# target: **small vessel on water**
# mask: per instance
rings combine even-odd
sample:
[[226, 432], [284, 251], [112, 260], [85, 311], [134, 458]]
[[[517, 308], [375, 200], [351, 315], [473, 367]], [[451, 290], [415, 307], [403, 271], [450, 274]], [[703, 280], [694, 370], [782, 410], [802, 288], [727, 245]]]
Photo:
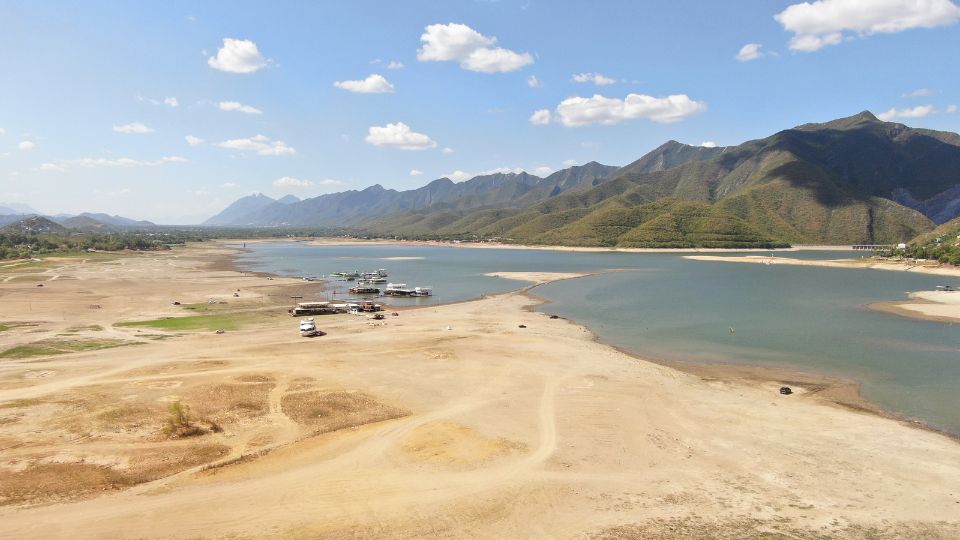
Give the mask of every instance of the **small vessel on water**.
[[353, 294], [374, 294], [378, 295], [381, 294], [381, 289], [371, 286], [367, 284], [369, 282], [358, 282], [356, 286], [350, 288], [349, 292]]
[[389, 283], [383, 293], [388, 296], [411, 297], [423, 297], [432, 295], [432, 288], [428, 287], [419, 287], [409, 288], [405, 283]]

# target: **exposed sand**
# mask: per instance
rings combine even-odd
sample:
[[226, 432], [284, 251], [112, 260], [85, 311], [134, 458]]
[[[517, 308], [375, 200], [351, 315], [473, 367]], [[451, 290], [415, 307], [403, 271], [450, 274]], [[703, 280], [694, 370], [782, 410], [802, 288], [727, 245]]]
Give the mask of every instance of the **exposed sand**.
[[[406, 310], [374, 327], [367, 319], [345, 315], [317, 318], [326, 337], [302, 339], [284, 309], [293, 295], [310, 295], [312, 283], [211, 269], [205, 263], [226, 253], [224, 249], [192, 248], [186, 251], [46, 266], [34, 279], [0, 283], [0, 322], [27, 321], [34, 323], [0, 332], [0, 351], [86, 325], [73, 336], [107, 336], [145, 344], [54, 356], [0, 360], [0, 497], [0, 538], [155, 537], [584, 537], [687, 538], [958, 537], [960, 528], [960, 445], [950, 438], [891, 419], [828, 404], [815, 391], [779, 396], [779, 381], [745, 383], [702, 377], [643, 361], [596, 342], [584, 327], [527, 310], [537, 299], [518, 292], [463, 303]], [[186, 314], [170, 301], [205, 302], [213, 297], [215, 313], [248, 312], [238, 328], [219, 335], [204, 330], [153, 340], [156, 330], [112, 327], [113, 322]], [[189, 406], [198, 421], [214, 422], [222, 429], [180, 440], [162, 436], [167, 404], [178, 399]]]
[[880, 302], [869, 305], [871, 308], [913, 318], [951, 323], [960, 321], [960, 291], [921, 291], [909, 293], [909, 300], [893, 302]]
[[492, 272], [484, 274], [487, 276], [522, 281], [532, 282], [536, 284], [541, 284], [550, 282], [581, 277], [589, 274], [583, 273], [542, 272]]
[[921, 263], [878, 261], [868, 257], [861, 259], [815, 260], [796, 259], [787, 257], [750, 255], [735, 257], [727, 256], [692, 255], [683, 257], [693, 260], [719, 262], [779, 265], [814, 266], [853, 269], [871, 269], [920, 273], [956, 277], [960, 277], [960, 267], [939, 264], [935, 262]]

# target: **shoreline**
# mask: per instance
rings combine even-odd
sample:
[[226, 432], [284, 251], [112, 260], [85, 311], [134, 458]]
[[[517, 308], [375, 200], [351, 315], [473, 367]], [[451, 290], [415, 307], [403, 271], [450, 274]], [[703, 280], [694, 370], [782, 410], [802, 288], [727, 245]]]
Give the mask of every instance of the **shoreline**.
[[299, 243], [317, 246], [420, 246], [474, 249], [506, 249], [598, 253], [730, 253], [818, 251], [850, 251], [850, 247], [841, 245], [798, 245], [787, 248], [610, 248], [598, 246], [573, 246], [517, 244], [494, 242], [464, 242], [417, 240], [402, 240], [339, 238], [294, 237], [290, 238], [218, 239], [210, 241], [221, 243]]
[[838, 259], [828, 260], [796, 259], [785, 257], [777, 257], [750, 255], [738, 257], [722, 257], [706, 255], [687, 255], [685, 259], [708, 262], [722, 262], [773, 265], [810, 266], [851, 269], [864, 269], [909, 272], [952, 277], [960, 277], [960, 267], [943, 265], [939, 263], [933, 264], [915, 264], [901, 263], [886, 261], [875, 261], [871, 259]]
[[[862, 382], [857, 379], [848, 379], [825, 373], [782, 366], [729, 362], [709, 363], [660, 358], [614, 344], [604, 339], [591, 328], [581, 321], [558, 316], [584, 329], [596, 343], [611, 348], [636, 360], [662, 366], [700, 377], [705, 380], [717, 380], [727, 383], [766, 387], [773, 383], [802, 388], [821, 402], [829, 405], [867, 413], [904, 423], [906, 425], [946, 436], [960, 443], [960, 434], [940, 429], [918, 418], [913, 418], [885, 408], [863, 396], [860, 391]], [[529, 285], [495, 294], [519, 293], [536, 302], [527, 309], [545, 316], [554, 315], [538, 309], [549, 305], [552, 301], [535, 293], [535, 289], [541, 285], [596, 275], [604, 272], [576, 273], [524, 272], [491, 272], [484, 275], [508, 280], [527, 281]], [[466, 303], [482, 300], [491, 295], [483, 294], [467, 299], [424, 306], [389, 306], [391, 310], [413, 310]], [[235, 253], [223, 255], [220, 268], [243, 273], [252, 273], [239, 267]], [[894, 305], [875, 308], [908, 317], [944, 322], [940, 319], [911, 314], [908, 310]], [[286, 277], [262, 271], [259, 275], [281, 278]], [[244, 248], [236, 248], [238, 254]]]
[[[222, 268], [236, 261], [237, 249], [199, 249], [172, 254], [57, 267], [42, 290], [29, 282], [0, 285], [2, 317], [9, 317], [28, 301], [43, 312], [83, 292], [80, 309], [40, 321], [49, 334], [87, 323], [75, 331], [90, 337], [111, 335], [145, 341], [145, 345], [4, 362], [0, 401], [0, 537], [209, 537], [270, 537], [417, 536], [458, 533], [476, 537], [606, 537], [623, 527], [641, 526], [659, 536], [676, 536], [675, 525], [662, 522], [664, 512], [706, 536], [721, 529], [736, 537], [775, 532], [798, 537], [856, 535], [858, 531], [879, 531], [878, 537], [907, 537], [931, 530], [952, 538], [960, 529], [960, 520], [946, 520], [960, 500], [960, 449], [955, 438], [858, 408], [827, 403], [827, 389], [796, 384], [792, 397], [777, 393], [782, 376], [732, 379], [729, 371], [691, 373], [605, 344], [585, 325], [544, 313], [536, 284], [571, 274], [512, 275], [536, 280], [520, 289], [465, 302], [412, 308], [380, 323], [346, 315], [323, 318], [324, 338], [303, 339], [282, 309], [293, 290], [317, 286], [279, 277], [272, 280]], [[153, 331], [114, 327], [111, 322], [189, 316], [196, 305], [206, 313], [257, 313], [254, 319], [219, 336], [210, 327], [150, 342]], [[217, 430], [185, 438], [158, 437], [169, 403], [180, 400], [199, 416], [217, 421]], [[8, 346], [37, 338], [31, 328], [0, 336]], [[68, 472], [131, 475], [132, 483], [117, 481]]]

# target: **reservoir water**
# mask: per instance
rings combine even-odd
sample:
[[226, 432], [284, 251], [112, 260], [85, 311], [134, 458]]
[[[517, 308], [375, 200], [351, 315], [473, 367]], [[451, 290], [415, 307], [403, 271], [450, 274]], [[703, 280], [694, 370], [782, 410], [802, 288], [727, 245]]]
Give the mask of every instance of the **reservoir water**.
[[[435, 297], [416, 299], [390, 299], [391, 303], [422, 304], [452, 302], [519, 288], [523, 283], [483, 275], [495, 271], [612, 272], [539, 286], [534, 291], [551, 302], [539, 310], [571, 318], [589, 327], [604, 341], [646, 357], [681, 361], [753, 364], [797, 369], [860, 380], [863, 397], [894, 413], [924, 421], [937, 428], [960, 435], [960, 325], [909, 319], [868, 309], [871, 302], [905, 299], [908, 291], [931, 290], [937, 285], [959, 281], [948, 278], [901, 272], [692, 261], [673, 253], [591, 253], [503, 249], [460, 249], [451, 247], [386, 245], [318, 246], [291, 244], [250, 244], [237, 261], [243, 269], [299, 276], [321, 276], [339, 271], [388, 269], [390, 281], [435, 288]], [[781, 254], [786, 257], [828, 259], [861, 256], [854, 252], [804, 251]], [[331, 282], [326, 293], [332, 298], [348, 298], [350, 282]]]

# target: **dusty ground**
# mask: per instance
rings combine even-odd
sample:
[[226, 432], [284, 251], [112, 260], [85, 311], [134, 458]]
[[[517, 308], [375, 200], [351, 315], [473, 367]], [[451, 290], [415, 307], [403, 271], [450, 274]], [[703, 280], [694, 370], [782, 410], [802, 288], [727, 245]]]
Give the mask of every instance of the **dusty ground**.
[[[44, 264], [0, 286], [0, 352], [43, 340], [73, 340], [87, 345], [109, 339], [141, 344], [58, 354], [0, 358], [0, 537], [393, 537], [810, 538], [957, 537], [960, 533], [960, 445], [951, 439], [889, 419], [824, 403], [816, 393], [777, 394], [778, 381], [750, 384], [694, 375], [639, 360], [597, 343], [584, 327], [525, 310], [535, 300], [518, 292], [446, 306], [406, 310], [374, 327], [367, 319], [345, 315], [318, 318], [324, 338], [299, 338], [295, 321], [283, 313], [293, 295], [309, 296], [315, 284], [210, 269], [207, 263], [225, 254], [221, 248], [198, 248], [187, 251], [86, 261], [75, 259]], [[219, 336], [210, 329], [170, 331], [113, 325], [117, 322], [199, 314], [229, 317], [236, 326]], [[190, 437], [169, 429], [171, 403], [188, 406]]]

